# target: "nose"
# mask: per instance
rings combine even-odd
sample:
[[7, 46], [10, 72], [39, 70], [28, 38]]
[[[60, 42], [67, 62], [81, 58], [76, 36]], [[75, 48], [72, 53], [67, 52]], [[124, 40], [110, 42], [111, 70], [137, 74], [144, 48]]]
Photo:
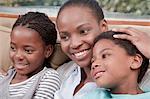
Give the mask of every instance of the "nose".
[[95, 65], [92, 65], [91, 69], [93, 70], [97, 68], [99, 65], [93, 64]]
[[99, 62], [95, 61], [94, 61], [91, 66], [92, 71], [93, 70], [101, 66], [101, 64]]
[[16, 51], [15, 55], [15, 59], [19, 60], [19, 61], [23, 60], [24, 57], [22, 51], [18, 50], [19, 51]]
[[71, 38], [70, 47], [74, 49], [75, 49], [79, 48], [82, 44], [82, 40], [81, 42], [80, 37], [74, 36]]

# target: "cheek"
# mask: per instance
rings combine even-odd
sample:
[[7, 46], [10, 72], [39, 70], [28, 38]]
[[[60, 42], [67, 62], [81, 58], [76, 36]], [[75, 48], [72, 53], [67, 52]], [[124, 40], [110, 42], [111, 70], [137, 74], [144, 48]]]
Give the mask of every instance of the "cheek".
[[60, 45], [61, 43], [61, 48], [63, 52], [67, 53], [68, 52], [69, 46], [68, 44], [64, 42], [65, 43], [61, 42]]
[[37, 55], [33, 56], [28, 56], [28, 62], [29, 60], [32, 65], [36, 65], [37, 67], [42, 64], [43, 64], [45, 57], [44, 55]]
[[84, 38], [89, 45], [92, 46], [93, 46], [95, 37], [97, 36], [93, 34], [92, 34], [90, 35], [89, 35]]
[[10, 51], [9, 54], [10, 59], [12, 60], [15, 54], [15, 53]]
[[86, 40], [88, 38], [89, 43], [92, 45], [93, 45], [94, 39], [102, 32], [98, 31], [96, 31], [92, 32], [90, 35], [89, 34], [87, 38], [86, 36]]
[[128, 69], [127, 64], [119, 61], [111, 64], [110, 65], [110, 66], [108, 70], [108, 72], [111, 80], [111, 78], [115, 78], [113, 79], [119, 79], [125, 76], [129, 73], [129, 67]]
[[93, 70], [91, 68], [90, 73], [90, 74], [92, 77], [93, 79]]

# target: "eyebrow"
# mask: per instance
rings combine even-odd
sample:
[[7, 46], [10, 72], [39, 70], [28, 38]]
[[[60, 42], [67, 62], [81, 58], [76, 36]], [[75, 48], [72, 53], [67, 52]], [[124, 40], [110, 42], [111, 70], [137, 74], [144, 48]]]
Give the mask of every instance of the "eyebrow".
[[109, 48], [106, 48], [100, 51], [100, 53], [101, 53], [107, 50], [113, 50]]
[[63, 32], [59, 32], [59, 36], [61, 34], [66, 35], [69, 33], [65, 31], [61, 31]]
[[15, 44], [15, 43], [11, 41], [10, 44], [16, 45]]
[[89, 25], [89, 23], [85, 23], [80, 25], [76, 28], [79, 29], [81, 28], [85, 25]]

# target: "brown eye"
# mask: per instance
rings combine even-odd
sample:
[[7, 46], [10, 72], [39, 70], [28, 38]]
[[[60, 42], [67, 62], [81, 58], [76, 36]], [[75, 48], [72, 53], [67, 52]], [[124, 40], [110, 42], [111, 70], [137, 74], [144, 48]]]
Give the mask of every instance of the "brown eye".
[[69, 40], [69, 36], [68, 33], [64, 32], [66, 33], [60, 33], [60, 39], [65, 41]]
[[106, 58], [106, 55], [104, 54], [103, 53], [102, 58]]
[[10, 50], [12, 51], [16, 51], [16, 48], [14, 46], [10, 46]]
[[67, 36], [60, 36], [61, 39], [66, 41], [67, 40], [70, 38]]
[[33, 50], [27, 49], [25, 49], [25, 52], [28, 54], [32, 54], [33, 52]]
[[111, 55], [109, 54], [102, 54], [102, 59], [104, 59], [108, 57], [109, 56]]
[[83, 30], [80, 30], [80, 33], [82, 34], [86, 34], [90, 31], [87, 29]]

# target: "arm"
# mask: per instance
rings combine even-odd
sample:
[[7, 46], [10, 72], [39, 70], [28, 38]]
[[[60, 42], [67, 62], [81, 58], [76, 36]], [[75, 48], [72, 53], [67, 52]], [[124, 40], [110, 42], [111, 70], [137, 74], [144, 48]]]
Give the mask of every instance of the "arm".
[[139, 50], [140, 52], [148, 58], [150, 59], [150, 44], [149, 46], [150, 42], [150, 33], [146, 33], [141, 31], [134, 28], [126, 28], [122, 29], [113, 29], [113, 31], [120, 32], [124, 32], [130, 35], [123, 34], [119, 35], [114, 35], [115, 38], [118, 38], [130, 40]]
[[47, 71], [44, 75], [41, 80], [38, 88], [35, 93], [34, 99], [54, 99], [54, 94], [60, 87], [60, 81], [59, 76], [57, 72], [51, 69]]

